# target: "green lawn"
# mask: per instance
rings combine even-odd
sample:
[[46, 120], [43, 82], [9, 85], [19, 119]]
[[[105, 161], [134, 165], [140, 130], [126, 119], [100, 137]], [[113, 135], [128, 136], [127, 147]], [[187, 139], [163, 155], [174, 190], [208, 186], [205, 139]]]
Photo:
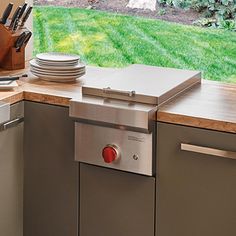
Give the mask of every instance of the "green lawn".
[[35, 37], [34, 46], [34, 54], [46, 51], [57, 51], [75, 53], [80, 54], [87, 64], [108, 67], [120, 67], [135, 63], [169, 67], [193, 69], [204, 71], [204, 78], [212, 80], [219, 80], [229, 82], [236, 82], [236, 33], [222, 30], [207, 29], [155, 20], [109, 13], [98, 11], [75, 8], [47, 7], [34, 7], [34, 33]]

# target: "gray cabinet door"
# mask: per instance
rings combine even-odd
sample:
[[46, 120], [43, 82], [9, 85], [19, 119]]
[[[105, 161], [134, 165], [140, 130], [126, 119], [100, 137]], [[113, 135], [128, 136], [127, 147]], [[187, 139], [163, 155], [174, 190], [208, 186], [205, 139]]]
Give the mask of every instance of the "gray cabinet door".
[[154, 236], [154, 223], [155, 189], [155, 179], [152, 177], [148, 177], [100, 167], [84, 164], [80, 164], [80, 236]]
[[236, 236], [236, 160], [219, 157], [212, 155], [198, 153], [199, 149], [192, 151], [181, 151], [181, 143], [195, 145], [198, 147], [204, 147], [232, 151], [236, 152], [236, 135], [194, 128], [167, 124], [158, 124], [158, 172], [157, 185], [158, 189], [157, 206], [157, 236]]
[[[14, 126], [10, 127], [6, 130], [0, 131], [0, 235], [5, 236], [23, 236], [23, 122]], [[23, 117], [23, 103], [11, 106], [11, 120], [15, 119], [18, 114]]]
[[77, 214], [78, 210], [78, 164], [74, 160], [74, 126], [73, 122], [69, 117], [69, 109], [64, 107], [43, 104], [30, 102], [25, 102], [25, 118], [24, 159], [25, 164], [24, 173], [24, 236], [78, 236], [78, 218]]

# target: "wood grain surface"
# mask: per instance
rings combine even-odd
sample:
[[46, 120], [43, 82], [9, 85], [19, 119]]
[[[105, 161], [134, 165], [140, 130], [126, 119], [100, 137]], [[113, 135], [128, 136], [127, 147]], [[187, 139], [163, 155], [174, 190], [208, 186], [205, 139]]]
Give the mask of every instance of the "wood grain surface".
[[[190, 90], [161, 106], [157, 115], [157, 121], [176, 124], [227, 132], [236, 133], [236, 85], [223, 84], [223, 83], [207, 81], [203, 81], [201, 85], [197, 85]], [[81, 99], [81, 85], [88, 80], [98, 79], [113, 73], [118, 69], [102, 68], [88, 66], [86, 75], [74, 83], [58, 83], [43, 81], [33, 76], [27, 69], [25, 70], [14, 71], [14, 74], [25, 73], [26, 71], [29, 75], [29, 78], [19, 80], [19, 87], [13, 91], [4, 92], [0, 92], [0, 101], [10, 102], [11, 104], [22, 100], [26, 100], [64, 106], [68, 106], [71, 98], [76, 99]], [[8, 75], [13, 72], [5, 71], [0, 71], [0, 75]]]
[[159, 121], [176, 124], [180, 124], [190, 126], [204, 128], [221, 131], [236, 133], [236, 86], [217, 82], [203, 81], [201, 85], [198, 85], [193, 88], [185, 93], [181, 95], [174, 100], [162, 106], [159, 110], [157, 116], [157, 120]]

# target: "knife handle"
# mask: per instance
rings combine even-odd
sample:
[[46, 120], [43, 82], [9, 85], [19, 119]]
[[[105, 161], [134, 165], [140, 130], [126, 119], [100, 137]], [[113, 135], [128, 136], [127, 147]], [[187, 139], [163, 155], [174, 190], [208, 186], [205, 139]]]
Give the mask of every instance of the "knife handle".
[[15, 43], [15, 45], [14, 45], [18, 52], [19, 50], [22, 46], [25, 40], [26, 34], [27, 36], [26, 32], [25, 32], [21, 33], [21, 34], [17, 39]]
[[22, 47], [25, 46], [26, 46], [32, 35], [33, 34], [29, 31], [25, 32], [23, 32], [18, 38], [15, 44], [16, 52], [20, 52]]
[[19, 80], [19, 79], [24, 77], [28, 77], [28, 75], [26, 74], [22, 74], [24, 75], [12, 76], [0, 77], [0, 82], [7, 81], [14, 81]]
[[13, 7], [13, 3], [9, 3], [4, 12], [1, 19], [1, 24], [5, 24], [6, 23], [9, 16], [11, 12]]
[[16, 19], [17, 19], [20, 13], [22, 7], [20, 5], [16, 10], [11, 20], [11, 22], [9, 28], [10, 29], [12, 29]]
[[8, 76], [10, 77], [2, 77], [0, 78], [0, 82], [7, 81], [14, 81], [19, 80], [19, 77], [14, 77]]
[[25, 2], [24, 5], [23, 5], [19, 15], [18, 18], [21, 19], [21, 18], [23, 15], [23, 14], [25, 11], [28, 4]]
[[15, 33], [17, 29], [19, 21], [19, 17], [18, 19], [17, 17], [13, 25], [12, 29], [12, 33]]
[[21, 23], [21, 27], [24, 27], [25, 22], [27, 21], [31, 12], [33, 8], [31, 5], [30, 8], [29, 6], [25, 13], [22, 19]]
[[32, 35], [32, 32], [28, 31], [26, 34], [24, 41], [24, 45], [28, 45], [27, 44], [29, 41]]

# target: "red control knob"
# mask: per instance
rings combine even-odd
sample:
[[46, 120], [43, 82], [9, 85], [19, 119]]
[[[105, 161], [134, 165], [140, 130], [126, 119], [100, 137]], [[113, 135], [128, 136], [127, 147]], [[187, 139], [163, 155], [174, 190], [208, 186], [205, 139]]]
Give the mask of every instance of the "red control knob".
[[108, 145], [103, 149], [102, 154], [103, 158], [106, 163], [111, 163], [116, 160], [119, 156], [119, 153], [117, 147], [114, 145]]

